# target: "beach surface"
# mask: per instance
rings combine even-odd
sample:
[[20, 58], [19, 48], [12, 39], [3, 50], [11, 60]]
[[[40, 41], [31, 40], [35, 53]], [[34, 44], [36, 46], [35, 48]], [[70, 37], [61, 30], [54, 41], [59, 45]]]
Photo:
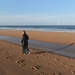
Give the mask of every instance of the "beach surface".
[[[23, 55], [21, 51], [22, 49], [20, 45], [14, 44], [6, 41], [0, 40], [0, 75], [75, 75], [75, 59], [62, 56], [54, 54], [49, 53], [46, 51], [42, 51], [37, 49], [31, 48], [29, 48], [31, 52], [31, 54], [29, 55]], [[65, 44], [70, 45], [68, 44], [74, 43], [75, 40], [75, 34], [73, 33], [53, 32], [47, 32], [27, 31], [28, 36], [29, 34], [30, 39], [34, 39], [35, 40], [47, 42], [54, 43]], [[0, 36], [10, 36], [14, 37], [21, 38], [22, 34], [22, 31], [16, 30], [0, 30]], [[75, 44], [72, 44], [74, 45], [75, 45]]]
[[[37, 31], [26, 31], [29, 36], [30, 39], [41, 41], [48, 42], [52, 43], [50, 42], [54, 43], [65, 44], [67, 44], [75, 43], [75, 33], [61, 32], [51, 32]], [[22, 30], [0, 30], [0, 35], [6, 36], [10, 36], [20, 38], [22, 37]], [[74, 44], [74, 45], [75, 45], [75, 44]]]

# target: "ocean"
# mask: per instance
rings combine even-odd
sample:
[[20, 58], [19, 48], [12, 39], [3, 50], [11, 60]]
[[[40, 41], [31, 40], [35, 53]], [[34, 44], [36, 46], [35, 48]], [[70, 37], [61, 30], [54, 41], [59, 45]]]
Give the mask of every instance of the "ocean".
[[5, 25], [1, 26], [0, 25], [0, 30], [3, 30], [1, 29], [6, 30], [29, 30], [38, 31], [42, 31], [55, 32], [71, 32], [75, 33], [75, 25], [9, 25], [3, 26]]

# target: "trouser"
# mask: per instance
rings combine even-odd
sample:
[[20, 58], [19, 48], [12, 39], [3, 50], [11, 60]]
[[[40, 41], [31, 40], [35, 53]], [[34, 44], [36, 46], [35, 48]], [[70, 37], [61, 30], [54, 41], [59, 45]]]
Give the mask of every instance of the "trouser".
[[26, 47], [22, 46], [23, 49], [22, 50], [23, 55], [25, 53], [29, 53], [30, 52], [28, 47]]

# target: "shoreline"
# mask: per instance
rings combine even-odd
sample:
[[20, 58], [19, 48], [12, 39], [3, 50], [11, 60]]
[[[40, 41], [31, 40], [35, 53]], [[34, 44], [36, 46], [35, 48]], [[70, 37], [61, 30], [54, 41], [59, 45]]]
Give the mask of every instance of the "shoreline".
[[52, 33], [50, 32], [55, 33], [75, 33], [75, 31], [62, 31], [58, 30], [60, 31], [55, 31], [43, 30], [38, 30], [34, 29], [36, 30], [30, 29], [0, 29], [1, 30], [3, 30], [8, 31], [6, 30], [15, 31], [21, 31], [25, 30], [26, 31], [39, 32], [49, 32]]
[[[30, 39], [39, 41], [46, 42], [55, 43], [68, 45], [72, 43], [75, 43], [75, 33], [59, 32], [48, 32], [42, 31], [44, 32], [40, 31], [42, 32], [38, 31], [26, 31], [29, 36]], [[5, 36], [3, 35], [8, 36], [19, 38], [23, 37], [22, 36], [22, 30], [0, 30], [0, 35]]]
[[16, 25], [12, 25], [8, 26], [10, 25], [6, 25], [4, 26], [0, 26], [0, 29], [4, 29], [7, 30], [5, 29], [10, 30], [24, 30], [37, 31], [43, 31], [48, 32], [46, 31], [53, 32], [74, 32], [75, 34], [75, 26], [73, 25], [18, 25], [14, 26]]

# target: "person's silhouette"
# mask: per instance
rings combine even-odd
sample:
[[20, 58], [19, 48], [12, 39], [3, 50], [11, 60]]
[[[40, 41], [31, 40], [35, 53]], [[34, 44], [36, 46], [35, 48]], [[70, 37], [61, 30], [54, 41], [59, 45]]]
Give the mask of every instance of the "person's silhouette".
[[30, 54], [30, 52], [28, 48], [28, 43], [29, 37], [23, 29], [22, 36], [22, 41], [21, 39], [22, 49], [23, 47], [22, 52], [24, 54]]

